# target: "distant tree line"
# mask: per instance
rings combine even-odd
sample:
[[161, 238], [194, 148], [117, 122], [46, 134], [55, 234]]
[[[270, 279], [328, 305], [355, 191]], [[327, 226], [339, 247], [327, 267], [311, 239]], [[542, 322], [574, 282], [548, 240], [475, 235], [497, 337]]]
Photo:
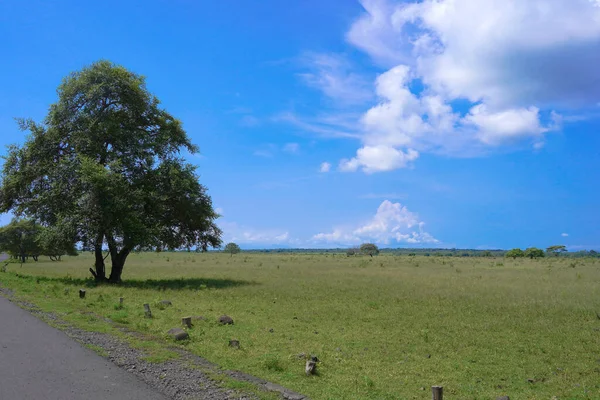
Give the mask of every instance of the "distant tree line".
[[74, 241], [65, 239], [65, 236], [53, 229], [41, 225], [32, 220], [15, 218], [7, 225], [0, 228], [0, 252], [8, 253], [12, 257], [24, 263], [30, 257], [37, 262], [40, 256], [47, 256], [53, 261], [59, 261], [63, 255], [69, 255], [74, 256], [78, 254], [75, 248]]
[[[450, 249], [432, 248], [378, 248], [379, 254], [391, 254], [399, 256], [417, 256], [446, 257], [504, 257], [513, 250], [490, 249], [488, 250], [472, 249], [458, 249], [454, 248]], [[244, 251], [250, 253], [290, 253], [325, 254], [345, 254], [348, 256], [363, 255], [359, 247], [352, 247], [350, 248], [310, 249], [299, 248], [279, 249], [249, 249]], [[566, 246], [550, 246], [546, 251], [532, 247], [529, 254], [540, 256], [539, 252], [532, 250], [537, 249], [546, 256], [575, 258], [590, 257], [600, 257], [600, 253], [594, 250], [584, 250], [573, 252], [566, 251]], [[564, 250], [551, 249], [556, 247], [565, 247]], [[524, 253], [527, 250], [517, 249]]]

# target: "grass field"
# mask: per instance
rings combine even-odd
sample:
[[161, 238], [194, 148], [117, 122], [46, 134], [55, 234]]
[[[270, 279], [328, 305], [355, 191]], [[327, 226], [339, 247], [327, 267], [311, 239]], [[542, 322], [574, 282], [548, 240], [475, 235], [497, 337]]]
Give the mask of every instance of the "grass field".
[[[92, 286], [88, 277], [93, 258], [86, 254], [57, 263], [45, 262], [10, 265], [7, 274], [0, 274], [0, 282], [21, 297], [45, 309], [57, 312], [64, 319], [87, 329], [109, 329], [98, 316], [107, 317], [132, 329], [163, 337], [168, 329], [180, 326], [182, 316], [206, 316], [189, 331], [191, 339], [185, 348], [229, 369], [238, 369], [270, 380], [317, 399], [429, 399], [431, 385], [443, 385], [446, 399], [493, 399], [504, 394], [516, 399], [600, 399], [600, 307], [600, 260], [550, 258], [534, 260], [408, 256], [347, 257], [342, 254], [242, 254], [149, 253], [132, 255], [125, 266], [123, 286]], [[319, 376], [306, 377], [300, 353], [313, 354], [320, 358]], [[157, 362], [174, 354], [164, 348], [173, 343], [162, 339], [155, 342], [136, 344], [152, 349]], [[224, 313], [234, 318], [236, 324], [222, 327], [215, 320]], [[144, 319], [142, 303], [151, 303], [154, 319]], [[86, 300], [78, 299], [77, 288], [88, 285]], [[229, 339], [239, 339], [242, 349], [228, 348]], [[174, 306], [160, 309], [157, 302], [170, 299]], [[125, 298], [123, 310], [117, 306], [119, 296]]]

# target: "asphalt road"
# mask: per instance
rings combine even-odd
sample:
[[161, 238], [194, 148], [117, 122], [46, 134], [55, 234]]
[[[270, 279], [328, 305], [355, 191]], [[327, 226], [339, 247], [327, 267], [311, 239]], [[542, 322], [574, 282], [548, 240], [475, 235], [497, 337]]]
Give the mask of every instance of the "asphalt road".
[[119, 368], [73, 340], [62, 332], [48, 325], [12, 303], [0, 295], [0, 400], [68, 400], [75, 399], [96, 400], [105, 399], [126, 400], [166, 400], [166, 398], [138, 379], [133, 375]]

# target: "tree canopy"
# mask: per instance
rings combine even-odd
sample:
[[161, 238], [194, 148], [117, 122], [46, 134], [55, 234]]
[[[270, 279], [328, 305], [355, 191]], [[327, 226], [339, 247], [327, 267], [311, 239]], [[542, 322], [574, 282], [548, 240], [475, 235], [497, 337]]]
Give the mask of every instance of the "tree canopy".
[[24, 263], [28, 257], [32, 257], [36, 262], [40, 255], [48, 256], [53, 261], [59, 260], [62, 255], [78, 255], [72, 240], [66, 240], [60, 236], [53, 230], [42, 226], [30, 220], [14, 218], [9, 224], [0, 228], [0, 252], [6, 252]]
[[547, 253], [550, 254], [557, 256], [562, 253], [567, 251], [566, 246], [562, 245], [552, 245], [554, 246], [549, 246], [546, 250]]
[[25, 262], [29, 255], [35, 259], [41, 254], [41, 249], [37, 239], [41, 227], [32, 222], [27, 220], [13, 219], [10, 224], [0, 228], [0, 252], [5, 252], [14, 257], [19, 258], [21, 262]]
[[505, 257], [509, 257], [514, 259], [524, 257], [525, 255], [524, 251], [519, 248], [515, 248], [506, 252]]
[[101, 61], [67, 76], [58, 88], [58, 101], [52, 105], [42, 123], [26, 120], [20, 120], [21, 129], [31, 132], [23, 147], [11, 145], [3, 167], [0, 191], [0, 212], [12, 211], [17, 215], [24, 215], [72, 240], [94, 250], [96, 257], [94, 275], [97, 280], [107, 280], [102, 249], [108, 248], [111, 264], [110, 282], [120, 282], [124, 264], [128, 255], [138, 248], [168, 248], [197, 247], [203, 250], [221, 245], [221, 232], [215, 222], [218, 217], [205, 187], [199, 183], [195, 167], [185, 161], [180, 152], [196, 153], [198, 149], [191, 142], [179, 121], [161, 107], [158, 99], [147, 90], [144, 78], [108, 61]]
[[360, 252], [367, 255], [371, 256], [379, 254], [379, 249], [375, 244], [371, 243], [363, 243], [360, 247]]
[[541, 258], [545, 256], [545, 255], [544, 251], [538, 248], [532, 247], [528, 248], [527, 248], [524, 253], [525, 257], [528, 257], [532, 259], [535, 258]]
[[239, 253], [241, 251], [240, 247], [236, 243], [230, 242], [225, 246], [224, 251], [230, 253], [231, 255]]

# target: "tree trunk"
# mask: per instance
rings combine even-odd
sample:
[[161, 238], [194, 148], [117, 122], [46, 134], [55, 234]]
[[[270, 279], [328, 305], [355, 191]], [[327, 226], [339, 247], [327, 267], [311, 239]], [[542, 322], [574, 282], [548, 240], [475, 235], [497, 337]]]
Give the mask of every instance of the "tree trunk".
[[94, 276], [94, 277], [97, 282], [106, 281], [106, 276], [104, 259], [102, 251], [102, 246], [97, 244], [95, 246], [95, 271], [91, 269], [90, 270]]
[[123, 270], [125, 262], [130, 252], [130, 250], [124, 247], [120, 252], [116, 253], [117, 252], [111, 252], [111, 259], [112, 265], [111, 272], [110, 276], [108, 280], [111, 283], [121, 283], [121, 277]]

